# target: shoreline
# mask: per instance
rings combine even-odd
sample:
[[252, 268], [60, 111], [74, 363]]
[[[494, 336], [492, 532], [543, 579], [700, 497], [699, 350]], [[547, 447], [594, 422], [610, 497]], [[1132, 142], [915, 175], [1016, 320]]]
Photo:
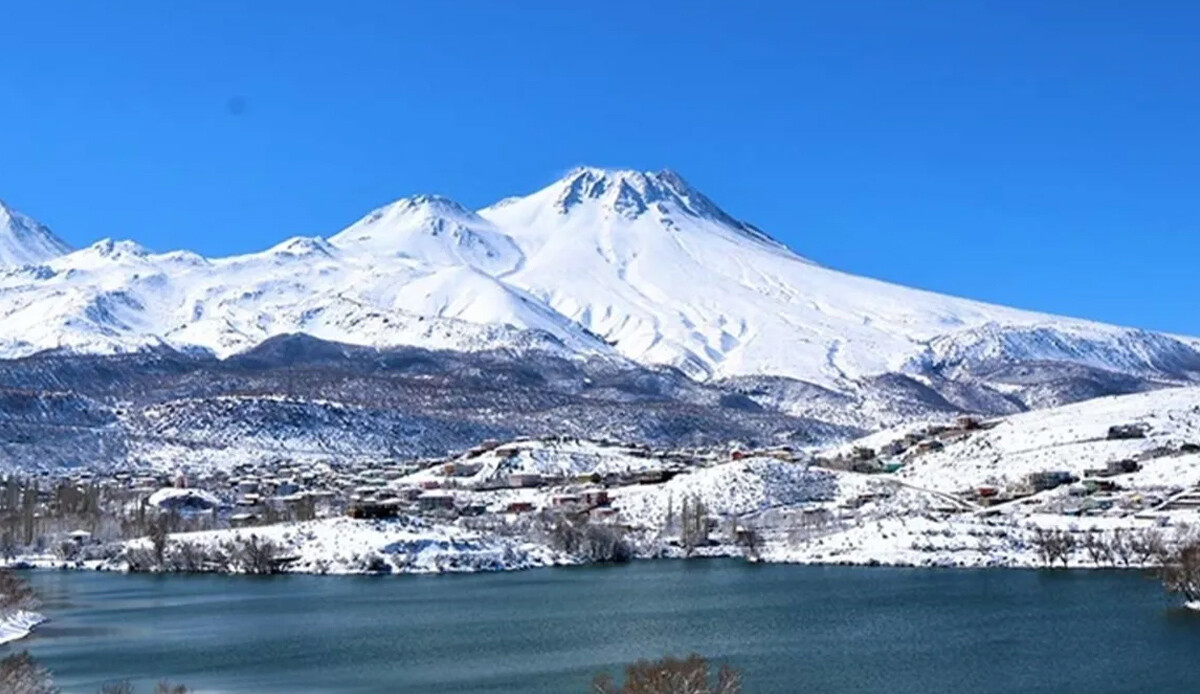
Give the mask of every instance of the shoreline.
[[6, 645], [28, 637], [37, 626], [47, 621], [45, 616], [37, 612], [21, 610], [0, 619], [0, 646]]
[[[642, 562], [726, 560], [741, 561], [748, 564], [808, 566], [956, 570], [1042, 571], [1046, 572], [1083, 571], [1155, 571], [1158, 567], [1153, 564], [1116, 565], [1074, 561], [1065, 565], [1057, 564], [1049, 566], [1021, 557], [993, 557], [980, 560], [957, 560], [944, 556], [921, 561], [892, 557], [865, 556], [836, 558], [794, 557], [790, 558], [746, 557], [735, 547], [721, 546], [687, 556], [670, 554], [654, 556], [635, 556], [626, 561], [609, 562], [564, 558], [536, 563], [521, 563], [510, 566], [484, 565], [435, 568], [426, 566], [384, 571], [346, 568], [334, 571], [285, 569], [272, 574], [255, 574], [233, 570], [184, 571], [180, 570], [138, 571], [121, 566], [113, 560], [95, 560], [71, 562], [43, 556], [20, 557], [0, 568], [22, 571], [86, 571], [160, 576], [167, 575], [195, 576], [206, 575], [263, 577], [282, 576], [358, 577], [365, 576], [430, 576], [533, 571], [539, 569], [600, 567]], [[1188, 603], [1188, 608], [1200, 610], [1200, 600]]]

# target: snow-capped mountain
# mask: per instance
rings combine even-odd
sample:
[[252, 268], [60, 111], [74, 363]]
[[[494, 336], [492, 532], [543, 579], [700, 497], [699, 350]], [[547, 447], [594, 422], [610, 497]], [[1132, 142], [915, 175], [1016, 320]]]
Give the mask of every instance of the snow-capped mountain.
[[[1192, 340], [996, 306], [893, 285], [819, 266], [725, 212], [676, 174], [579, 168], [542, 190], [473, 212], [441, 196], [414, 196], [382, 207], [330, 238], [293, 238], [261, 253], [210, 260], [184, 251], [156, 255], [132, 243], [107, 241], [61, 256], [62, 245], [23, 242], [21, 252], [0, 252], [0, 357], [16, 357], [54, 348], [90, 353], [125, 352], [158, 345], [229, 356], [280, 334], [305, 333], [327, 340], [378, 347], [413, 345], [437, 349], [470, 350], [516, 346], [674, 366], [703, 381], [761, 376], [794, 379], [843, 393], [859, 390], [868, 379], [884, 374], [906, 374], [929, 386], [939, 379], [981, 379], [995, 386], [997, 399], [1019, 377], [1004, 369], [1054, 364], [1137, 379], [1137, 384], [1186, 381], [1200, 371], [1200, 353]], [[45, 230], [25, 220], [18, 228]]]
[[38, 263], [64, 254], [70, 251], [70, 247], [54, 235], [50, 229], [25, 215], [11, 209], [0, 199], [0, 267]]

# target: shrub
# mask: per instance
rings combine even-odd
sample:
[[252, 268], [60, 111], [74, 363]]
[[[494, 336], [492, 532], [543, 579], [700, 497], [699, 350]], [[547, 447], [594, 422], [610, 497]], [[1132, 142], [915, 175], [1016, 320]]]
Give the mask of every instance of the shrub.
[[28, 582], [11, 570], [0, 570], [0, 614], [8, 614], [20, 611], [37, 609], [38, 603], [36, 595]]
[[741, 672], [723, 663], [713, 677], [708, 660], [694, 654], [685, 659], [669, 657], [654, 661], [643, 660], [626, 667], [623, 685], [617, 688], [612, 677], [606, 673], [597, 674], [593, 681], [592, 694], [741, 694]]
[[49, 672], [38, 664], [26, 651], [18, 654], [11, 655], [0, 661], [0, 690], [6, 694], [58, 694], [59, 690], [54, 686]]
[[267, 539], [251, 533], [248, 538], [233, 542], [229, 552], [233, 565], [245, 573], [256, 575], [266, 575], [278, 573], [280, 549], [278, 545]]

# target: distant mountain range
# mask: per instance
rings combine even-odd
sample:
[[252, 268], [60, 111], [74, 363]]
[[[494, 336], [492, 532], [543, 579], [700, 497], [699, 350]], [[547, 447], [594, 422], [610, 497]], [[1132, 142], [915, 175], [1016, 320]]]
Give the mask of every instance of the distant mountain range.
[[0, 205], [0, 359], [60, 359], [173, 352], [208, 363], [245, 352], [280, 336], [307, 335], [330, 344], [369, 347], [372, 354], [410, 347], [441, 353], [500, 353], [536, 364], [548, 359], [610, 364], [628, 371], [674, 369], [711, 389], [738, 395], [773, 411], [864, 430], [934, 411], [1001, 413], [1197, 381], [1200, 370], [1200, 340], [1018, 310], [910, 289], [829, 269], [804, 258], [750, 224], [734, 219], [675, 173], [579, 168], [543, 190], [472, 211], [444, 197], [419, 195], [383, 206], [331, 237], [298, 237], [256, 254], [210, 259], [185, 251], [154, 253], [132, 242], [105, 240], [74, 252], [39, 223]]

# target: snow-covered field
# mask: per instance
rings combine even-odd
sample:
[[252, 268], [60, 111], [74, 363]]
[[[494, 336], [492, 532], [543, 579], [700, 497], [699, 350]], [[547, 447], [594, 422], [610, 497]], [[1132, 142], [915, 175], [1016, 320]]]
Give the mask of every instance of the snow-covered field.
[[[499, 445], [463, 462], [479, 469], [468, 474], [455, 474], [448, 477], [449, 485], [474, 488], [504, 481], [511, 475], [536, 475], [559, 478], [571, 478], [587, 475], [631, 475], [661, 466], [661, 460], [651, 457], [645, 450], [616, 444], [603, 444], [564, 437], [560, 439], [525, 440]], [[417, 485], [430, 480], [448, 480], [444, 471], [438, 468], [430, 468], [398, 480], [397, 485]]]
[[670, 510], [678, 514], [685, 499], [698, 499], [710, 513], [719, 517], [733, 518], [758, 514], [771, 509], [791, 507], [810, 503], [831, 501], [837, 498], [840, 490], [837, 475], [829, 471], [769, 458], [759, 458], [721, 464], [676, 477], [661, 485], [641, 485], [628, 487], [615, 492], [613, 503], [623, 521], [635, 527], [658, 529], [662, 527]]
[[[944, 491], [955, 491], [985, 484], [1014, 483], [1037, 471], [1064, 470], [1082, 477], [1087, 469], [1103, 468], [1107, 462], [1141, 457], [1141, 471], [1116, 477], [1120, 483], [1134, 487], [1190, 487], [1200, 483], [1200, 454], [1180, 452], [1186, 444], [1200, 444], [1200, 388], [1177, 388], [1116, 397], [1100, 398], [1070, 405], [1015, 415], [1004, 419], [994, 428], [969, 434], [957, 441], [947, 441], [943, 449], [912, 455], [897, 476], [910, 483]], [[1146, 425], [1146, 438], [1110, 440], [1106, 437], [1110, 425]], [[880, 446], [902, 434], [905, 430], [878, 433], [851, 445]], [[1163, 455], [1151, 456], [1158, 449]]]
[[417, 518], [372, 521], [338, 517], [323, 520], [240, 529], [177, 534], [172, 536], [173, 541], [211, 547], [253, 535], [276, 544], [284, 557], [294, 559], [286, 565], [288, 571], [300, 573], [341, 574], [392, 572], [403, 573], [442, 573], [511, 570], [578, 563], [569, 556], [534, 541], [472, 531], [450, 524], [431, 523]]

